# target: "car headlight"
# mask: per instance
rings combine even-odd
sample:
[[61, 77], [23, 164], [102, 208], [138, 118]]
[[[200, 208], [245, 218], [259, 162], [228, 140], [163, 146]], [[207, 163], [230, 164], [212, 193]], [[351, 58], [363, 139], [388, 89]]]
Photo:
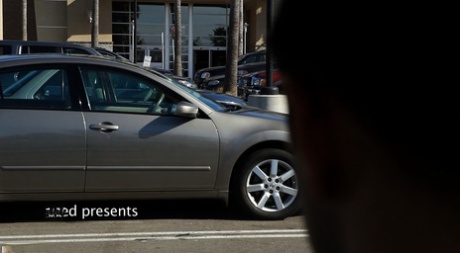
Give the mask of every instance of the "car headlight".
[[251, 80], [251, 84], [249, 85], [254, 86], [261, 86], [262, 84], [262, 79], [258, 77], [252, 77]]
[[193, 83], [189, 82], [185, 80], [178, 80], [178, 82], [186, 86], [187, 87], [194, 89], [198, 88], [197, 87], [197, 85]]
[[208, 72], [204, 72], [201, 74], [201, 78], [204, 79], [205, 79], [210, 77], [210, 73]]
[[244, 77], [240, 79], [238, 83], [238, 86], [242, 88], [246, 87], [248, 85], [248, 81], [246, 77], [245, 79]]
[[212, 80], [208, 82], [209, 87], [210, 86], [214, 86], [219, 84], [221, 82], [218, 80]]

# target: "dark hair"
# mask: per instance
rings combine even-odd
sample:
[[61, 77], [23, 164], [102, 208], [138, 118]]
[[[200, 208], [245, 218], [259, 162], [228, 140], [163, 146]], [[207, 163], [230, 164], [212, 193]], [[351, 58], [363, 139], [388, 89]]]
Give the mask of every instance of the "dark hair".
[[[316, 96], [315, 92], [319, 87], [328, 91], [346, 106], [366, 128], [371, 129], [379, 139], [406, 167], [412, 177], [419, 177], [428, 180], [445, 189], [460, 189], [459, 179], [460, 169], [457, 164], [459, 136], [459, 100], [455, 85], [460, 85], [457, 66], [458, 40], [455, 36], [454, 15], [437, 11], [435, 6], [386, 6], [382, 2], [355, 6], [348, 2], [338, 3], [311, 1], [301, 8], [298, 1], [284, 0], [279, 7], [270, 39], [275, 59], [284, 75], [295, 78], [309, 97]], [[425, 166], [412, 166], [415, 164], [422, 164]]]

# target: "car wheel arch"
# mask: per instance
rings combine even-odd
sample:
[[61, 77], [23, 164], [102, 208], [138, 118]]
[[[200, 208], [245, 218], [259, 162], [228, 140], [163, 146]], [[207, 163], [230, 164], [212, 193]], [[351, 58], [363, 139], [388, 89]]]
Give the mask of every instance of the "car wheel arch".
[[267, 141], [255, 144], [244, 151], [238, 158], [235, 162], [233, 166], [230, 178], [229, 185], [228, 184], [230, 191], [235, 184], [234, 179], [235, 175], [238, 171], [238, 169], [252, 154], [263, 149], [278, 149], [286, 151], [292, 153], [292, 150], [289, 144], [289, 143], [277, 140], [273, 140], [271, 141]]
[[[285, 131], [261, 131], [249, 135], [244, 138], [233, 138], [220, 136], [221, 140], [230, 138], [233, 142], [228, 143], [224, 141], [226, 147], [231, 147], [231, 149], [221, 149], [221, 154], [219, 160], [219, 171], [216, 180], [216, 190], [221, 191], [229, 191], [231, 186], [231, 179], [235, 171], [239, 164], [256, 151], [267, 148], [275, 148], [292, 152], [289, 136], [289, 133]], [[213, 120], [217, 127], [219, 130], [218, 124]], [[270, 135], [270, 139], [266, 137]]]

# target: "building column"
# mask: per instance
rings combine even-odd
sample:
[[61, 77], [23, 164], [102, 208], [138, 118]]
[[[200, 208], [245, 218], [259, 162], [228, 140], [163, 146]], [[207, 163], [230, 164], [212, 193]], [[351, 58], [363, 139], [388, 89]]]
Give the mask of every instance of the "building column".
[[189, 26], [189, 30], [188, 37], [189, 37], [188, 44], [188, 68], [187, 66], [188, 73], [188, 77], [192, 79], [193, 79], [193, 74], [195, 70], [194, 67], [194, 63], [193, 61], [194, 57], [193, 38], [193, 5], [192, 3], [188, 5], [189, 14], [189, 18], [188, 22]]
[[3, 2], [4, 1], [0, 0], [0, 40], [3, 40]]

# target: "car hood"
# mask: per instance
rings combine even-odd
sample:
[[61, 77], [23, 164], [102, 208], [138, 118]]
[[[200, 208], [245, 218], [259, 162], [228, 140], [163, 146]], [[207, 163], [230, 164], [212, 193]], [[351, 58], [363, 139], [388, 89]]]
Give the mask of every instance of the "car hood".
[[288, 114], [281, 113], [265, 110], [255, 107], [248, 106], [244, 106], [241, 110], [232, 111], [229, 113], [233, 114], [251, 117], [260, 118], [271, 120], [274, 120], [286, 122], [288, 121]]
[[[255, 63], [250, 63], [242, 64], [238, 65], [238, 69], [248, 69], [261, 66], [264, 67], [266, 66], [266, 62], [253, 62]], [[201, 69], [196, 72], [200, 72], [199, 73], [205, 72], [209, 72], [217, 70], [221, 70], [226, 68], [225, 64], [224, 66], [217, 66], [206, 68]]]
[[212, 76], [206, 79], [207, 82], [208, 80], [208, 82], [212, 80], [223, 80], [225, 79], [225, 75], [216, 75]]
[[205, 72], [209, 72], [214, 70], [218, 70], [225, 69], [226, 66], [216, 66], [214, 67], [204, 68], [197, 71], [198, 72], [200, 73]]
[[218, 102], [225, 102], [237, 104], [244, 106], [248, 105], [247, 104], [242, 98], [234, 96], [219, 92], [208, 90], [198, 89], [197, 91], [203, 94], [203, 95], [215, 100]]

